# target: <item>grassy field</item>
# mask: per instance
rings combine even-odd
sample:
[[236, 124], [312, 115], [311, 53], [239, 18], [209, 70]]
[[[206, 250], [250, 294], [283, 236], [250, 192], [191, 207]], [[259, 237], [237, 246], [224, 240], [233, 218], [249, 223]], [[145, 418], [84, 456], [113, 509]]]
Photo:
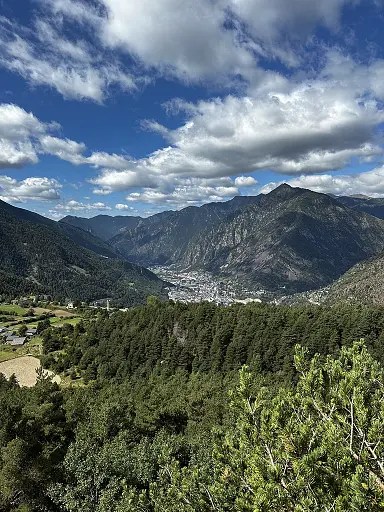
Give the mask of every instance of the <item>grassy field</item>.
[[[53, 305], [51, 309], [45, 308], [33, 308], [36, 316], [39, 316], [48, 313], [54, 314], [56, 316], [49, 319], [51, 324], [55, 326], [60, 327], [66, 324], [76, 325], [82, 319], [77, 316], [75, 312], [60, 308]], [[28, 310], [17, 305], [0, 304], [0, 310], [8, 311], [15, 313], [15, 318], [9, 321], [0, 323], [0, 326], [12, 327], [16, 332], [27, 318], [20, 315], [26, 314]], [[27, 327], [33, 328], [37, 327], [38, 319], [36, 322], [26, 323]]]
[[1, 304], [0, 305], [0, 310], [15, 313], [16, 316], [20, 316], [27, 313], [28, 310], [17, 305]]
[[[68, 324], [75, 325], [81, 321], [81, 317], [69, 318], [57, 317], [53, 317], [49, 319], [51, 324], [51, 325], [59, 327], [63, 326], [64, 324]], [[36, 322], [28, 323], [27, 326], [31, 328], [33, 328], [37, 327], [37, 320]], [[15, 330], [19, 328], [21, 324], [15, 326]]]
[[6, 361], [14, 358], [18, 357], [17, 353], [12, 351], [4, 350], [3, 351], [3, 346], [0, 345], [0, 362]]

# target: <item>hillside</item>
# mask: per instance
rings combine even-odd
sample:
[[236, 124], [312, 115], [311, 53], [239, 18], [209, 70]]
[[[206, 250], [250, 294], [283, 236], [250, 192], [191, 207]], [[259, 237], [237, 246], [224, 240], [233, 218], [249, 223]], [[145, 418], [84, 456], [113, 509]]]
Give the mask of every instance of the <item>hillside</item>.
[[[278, 307], [262, 303], [221, 307], [206, 303], [185, 305], [180, 303], [152, 301], [147, 305], [124, 312], [88, 311], [81, 325], [46, 329], [41, 333], [42, 347], [41, 363], [62, 378], [62, 387], [40, 378], [34, 388], [19, 388], [14, 378], [8, 381], [0, 375], [0, 478], [0, 511], [39, 512], [271, 512], [383, 512], [383, 477], [384, 441], [382, 437], [384, 388], [383, 314], [380, 307]], [[364, 332], [366, 343], [357, 341]]]
[[267, 195], [261, 197], [259, 201], [240, 211], [238, 215], [226, 218], [216, 228], [204, 232], [190, 242], [180, 262], [184, 268], [202, 268], [223, 276], [241, 280], [248, 286], [265, 288], [269, 290], [295, 292], [317, 287], [330, 283], [356, 263], [380, 252], [384, 247], [384, 222], [367, 214], [350, 209], [329, 196], [286, 185], [282, 185]]
[[106, 215], [98, 215], [90, 219], [73, 216], [67, 216], [59, 221], [59, 225], [70, 225], [81, 229], [106, 241], [127, 229], [132, 229], [136, 227], [142, 219], [141, 217], [129, 216], [116, 216], [114, 217]]
[[16, 218], [22, 220], [45, 226], [67, 236], [77, 244], [98, 254], [108, 257], [117, 257], [117, 251], [111, 246], [101, 239], [82, 229], [73, 225], [57, 222], [45, 217], [24, 209], [15, 207], [0, 200], [0, 210], [7, 213]]
[[355, 196], [340, 196], [335, 199], [341, 202], [345, 205], [358, 211], [364, 212], [384, 220], [384, 198], [373, 198], [360, 195]]
[[382, 278], [384, 275], [384, 252], [378, 256], [358, 263], [349, 270], [337, 280], [329, 286], [324, 289], [312, 292], [309, 297], [312, 301], [329, 303], [346, 302], [357, 304], [369, 304], [384, 305], [384, 281]]
[[[0, 294], [17, 295], [28, 293], [42, 293], [51, 295], [57, 298], [70, 298], [74, 300], [92, 300], [111, 297], [116, 305], [129, 305], [144, 302], [148, 294], [163, 296], [164, 283], [149, 271], [131, 263], [118, 259], [113, 253], [111, 258], [99, 255], [82, 247], [69, 238], [60, 227], [58, 230], [56, 223], [25, 210], [15, 209], [4, 203], [0, 203]], [[72, 236], [77, 235], [82, 238], [81, 230], [70, 230]]]

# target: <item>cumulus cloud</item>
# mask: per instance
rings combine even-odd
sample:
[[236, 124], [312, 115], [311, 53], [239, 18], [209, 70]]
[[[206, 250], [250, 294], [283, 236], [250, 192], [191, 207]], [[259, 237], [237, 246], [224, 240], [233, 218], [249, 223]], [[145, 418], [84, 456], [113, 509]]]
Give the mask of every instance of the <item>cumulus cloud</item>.
[[81, 40], [69, 41], [61, 34], [57, 32], [55, 27], [40, 20], [35, 21], [34, 30], [29, 30], [16, 24], [5, 18], [0, 18], [0, 65], [21, 76], [32, 84], [51, 87], [55, 89], [66, 98], [91, 100], [101, 103], [104, 99], [110, 86], [115, 84], [124, 90], [133, 90], [137, 88], [135, 78], [130, 75], [113, 56], [105, 57], [104, 61], [100, 59], [100, 52], [95, 51], [92, 46]]
[[198, 205], [210, 202], [219, 202], [228, 200], [235, 196], [240, 194], [239, 190], [230, 179], [208, 180], [196, 178], [177, 179], [156, 189], [151, 189], [147, 188], [140, 192], [132, 192], [125, 198], [128, 202], [152, 204], [155, 205], [166, 205], [172, 208], [180, 208], [191, 205]]
[[148, 69], [155, 69], [163, 75], [173, 76], [185, 81], [200, 81], [204, 79], [224, 80], [224, 76], [247, 75], [255, 63], [251, 48], [251, 43], [237, 30], [225, 28], [229, 13], [227, 7], [217, 2], [211, 2], [207, 0], [189, 0], [182, 2], [175, 0], [163, 0], [159, 2], [148, 0], [141, 2], [121, 2], [117, 0], [103, 0], [98, 4], [100, 8], [93, 8], [83, 1], [65, 0], [46, 0], [42, 2], [56, 17], [60, 16], [69, 21], [80, 23], [90, 26], [98, 38], [98, 42], [102, 47], [127, 53], [142, 66]]
[[18, 141], [14, 142], [1, 138], [0, 139], [0, 169], [13, 168], [21, 168], [28, 164], [34, 164], [38, 162], [38, 157], [31, 143]]
[[344, 7], [358, 4], [361, 0], [323, 0], [318, 2], [303, 0], [256, 0], [223, 0], [222, 5], [228, 5], [229, 9], [244, 23], [253, 40], [259, 44], [259, 52], [271, 57], [279, 58], [288, 65], [294, 66], [300, 63], [300, 56], [295, 50], [294, 43], [303, 43], [310, 37], [317, 24], [325, 27], [332, 31], [336, 31], [339, 27], [340, 17]]
[[0, 199], [7, 202], [23, 203], [29, 200], [46, 201], [55, 201], [60, 199], [59, 190], [63, 187], [57, 180], [45, 177], [30, 177], [20, 181], [8, 176], [0, 176]]
[[[169, 145], [139, 160], [129, 156], [96, 151], [89, 154], [84, 143], [54, 136], [50, 133], [58, 126], [54, 123], [43, 123], [33, 115], [14, 105], [0, 105], [0, 135], [8, 136], [0, 144], [0, 166], [17, 167], [37, 161], [39, 153], [50, 154], [76, 165], [87, 165], [98, 170], [95, 176], [90, 179], [95, 194], [106, 195], [115, 192], [129, 192], [128, 201], [176, 203], [187, 204], [215, 200], [239, 193], [239, 187], [254, 187], [257, 180], [248, 174], [267, 169], [279, 174], [296, 175], [322, 174], [327, 171], [344, 169], [351, 161], [364, 162], [375, 161], [382, 153], [378, 128], [384, 117], [373, 79], [381, 68], [378, 60], [363, 69], [359, 65], [332, 53], [324, 69], [317, 78], [307, 79], [298, 84], [293, 82], [283, 91], [276, 92], [273, 85], [253, 96], [232, 96], [194, 103], [174, 101], [172, 108], [184, 113], [187, 120], [177, 129], [168, 129], [151, 120], [145, 128], [165, 133]], [[345, 68], [356, 78], [351, 81], [345, 80]], [[370, 79], [363, 81], [363, 74]]]
[[165, 185], [174, 189], [179, 185], [179, 180], [187, 178], [206, 179], [235, 177], [235, 186], [255, 186], [254, 178], [245, 175], [255, 171], [270, 170], [280, 174], [300, 175], [322, 173], [326, 171], [344, 169], [353, 159], [362, 162], [371, 161], [383, 153], [379, 144], [377, 128], [384, 119], [384, 115], [372, 93], [363, 95], [363, 89], [352, 89], [342, 81], [326, 81], [321, 77], [315, 80], [308, 80], [298, 85], [292, 85], [290, 91], [275, 93], [271, 91], [259, 97], [228, 97], [194, 104], [178, 103], [178, 108], [186, 111], [187, 121], [177, 129], [167, 131], [167, 137], [171, 145], [154, 152], [146, 158], [136, 160], [127, 158], [123, 163], [126, 169], [104, 168], [91, 182], [97, 186], [96, 193], [106, 194], [115, 191], [124, 191], [136, 187], [160, 190], [162, 194], [170, 192], [161, 190]]
[[0, 137], [5, 137], [11, 140], [22, 140], [31, 136], [36, 136], [45, 132], [48, 125], [40, 122], [32, 113], [28, 113], [23, 109], [16, 105], [12, 104], [0, 104]]
[[54, 155], [63, 160], [65, 160], [75, 165], [79, 164], [84, 163], [84, 158], [82, 154], [86, 148], [85, 144], [76, 142], [68, 139], [62, 139], [48, 135], [45, 135], [39, 139], [41, 148], [43, 153]]
[[130, 206], [126, 204], [119, 203], [115, 205], [115, 209], [117, 210], [124, 211], [130, 211], [134, 209]]
[[258, 190], [259, 193], [268, 193], [282, 183], [287, 183], [294, 187], [306, 188], [317, 192], [338, 195], [346, 195], [363, 194], [372, 197], [384, 197], [384, 166], [372, 169], [371, 171], [354, 174], [342, 175], [332, 175], [328, 174], [312, 176], [307, 176], [303, 175], [293, 179], [285, 181], [272, 182], [265, 185]]
[[79, 202], [75, 200], [71, 200], [64, 203], [57, 204], [50, 212], [51, 213], [55, 211], [65, 212], [90, 211], [108, 211], [112, 209], [111, 207], [102, 202], [90, 203], [85, 203]]
[[[46, 9], [57, 19], [89, 27], [96, 36], [102, 47], [126, 53], [147, 69], [154, 69], [160, 74], [188, 81], [214, 80], [226, 85], [237, 75], [250, 82], [262, 80], [262, 73], [257, 72], [256, 67], [259, 58], [277, 58], [292, 66], [298, 65], [300, 61], [295, 44], [304, 42], [312, 35], [316, 25], [321, 25], [332, 31], [337, 31], [343, 8], [359, 3], [359, 0], [324, 0], [320, 2], [273, 0], [189, 0], [182, 2], [175, 0], [144, 0], [140, 2], [122, 2], [118, 0], [101, 0], [95, 4], [79, 0], [40, 0]], [[62, 44], [62, 52], [68, 51], [71, 55], [75, 50], [68, 44]], [[45, 37], [50, 37], [49, 31], [44, 29]], [[84, 53], [76, 48], [76, 52]]]
[[38, 162], [38, 155], [34, 144], [45, 131], [55, 127], [55, 124], [45, 124], [39, 121], [32, 113], [28, 113], [24, 110], [16, 105], [10, 104], [0, 104], [0, 169], [11, 168], [21, 168], [28, 164], [33, 164]]
[[240, 176], [235, 178], [235, 185], [238, 187], [248, 187], [257, 185], [258, 182], [254, 177], [250, 176]]

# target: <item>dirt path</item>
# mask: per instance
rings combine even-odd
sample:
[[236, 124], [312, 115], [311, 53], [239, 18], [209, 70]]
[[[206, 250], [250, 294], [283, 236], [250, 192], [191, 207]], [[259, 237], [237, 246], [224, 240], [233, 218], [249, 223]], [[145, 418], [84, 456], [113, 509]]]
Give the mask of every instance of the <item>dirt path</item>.
[[[0, 373], [4, 374], [8, 378], [14, 373], [18, 381], [21, 386], [32, 387], [36, 384], [37, 378], [36, 370], [41, 366], [40, 360], [31, 356], [24, 356], [5, 361], [0, 363]], [[55, 376], [54, 373], [48, 370], [44, 370], [46, 374], [54, 376], [53, 380], [59, 384], [61, 380], [59, 376]]]

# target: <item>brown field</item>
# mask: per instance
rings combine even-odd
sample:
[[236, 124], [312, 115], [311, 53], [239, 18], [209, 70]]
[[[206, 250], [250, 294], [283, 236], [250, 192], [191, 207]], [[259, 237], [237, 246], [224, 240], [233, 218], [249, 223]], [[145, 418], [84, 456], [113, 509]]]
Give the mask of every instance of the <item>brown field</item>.
[[[21, 386], [32, 387], [36, 384], [37, 378], [36, 370], [41, 366], [40, 360], [31, 356], [24, 356], [5, 361], [0, 363], [0, 373], [4, 374], [7, 379], [14, 373], [18, 381]], [[54, 376], [53, 381], [59, 383], [61, 380], [59, 376]], [[44, 370], [47, 375], [54, 375], [50, 370]]]
[[35, 313], [35, 315], [41, 315], [46, 313], [50, 313], [52, 311], [50, 310], [45, 308], [35, 307], [37, 308], [33, 308], [33, 309]]
[[65, 317], [72, 316], [77, 313], [59, 309], [57, 309], [51, 312], [57, 317]]

